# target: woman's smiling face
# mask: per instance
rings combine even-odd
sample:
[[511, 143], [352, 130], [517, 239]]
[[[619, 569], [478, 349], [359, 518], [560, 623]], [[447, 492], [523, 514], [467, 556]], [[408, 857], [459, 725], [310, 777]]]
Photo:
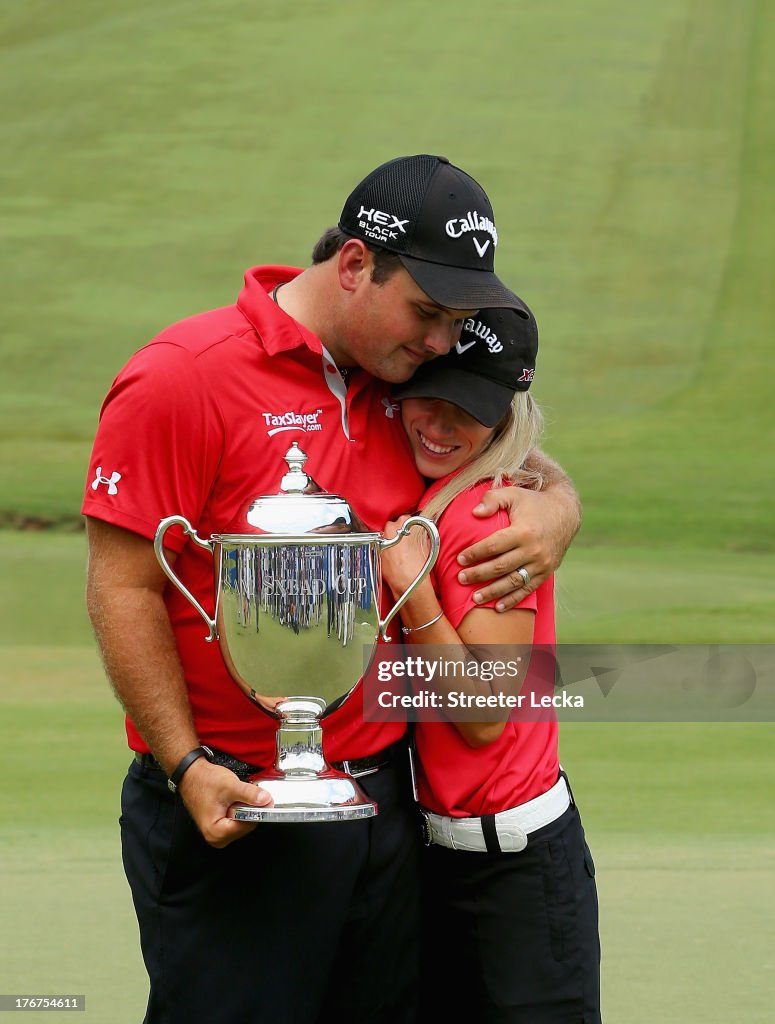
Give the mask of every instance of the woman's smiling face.
[[402, 401], [401, 408], [402, 421], [410, 442], [418, 470], [426, 478], [439, 479], [456, 470], [476, 457], [481, 453], [495, 432], [495, 428], [486, 427], [458, 406], [440, 399], [426, 398], [407, 398]]

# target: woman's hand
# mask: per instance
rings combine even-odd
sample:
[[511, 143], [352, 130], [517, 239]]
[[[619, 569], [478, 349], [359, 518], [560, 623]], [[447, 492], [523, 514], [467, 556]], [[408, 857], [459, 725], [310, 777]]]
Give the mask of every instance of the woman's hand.
[[[421, 571], [428, 556], [429, 544], [426, 532], [421, 527], [414, 528], [395, 545], [381, 552], [380, 557], [383, 577], [396, 598], [400, 597], [415, 580]], [[409, 517], [405, 515], [395, 520], [387, 521], [383, 532], [386, 538], [393, 539]], [[427, 580], [423, 582], [429, 585]]]

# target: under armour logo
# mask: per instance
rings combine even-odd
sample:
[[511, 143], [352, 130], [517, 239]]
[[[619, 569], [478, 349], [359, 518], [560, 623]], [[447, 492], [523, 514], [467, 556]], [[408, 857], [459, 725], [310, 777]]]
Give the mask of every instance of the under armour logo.
[[530, 369], [524, 368], [522, 374], [518, 379], [519, 382], [533, 382], [535, 369]]
[[102, 475], [102, 468], [100, 465], [96, 470], [95, 478], [91, 485], [92, 488], [95, 492], [102, 483], [108, 487], [107, 493], [112, 496], [118, 493], [117, 483], [121, 478], [121, 474], [114, 471], [109, 478]]
[[394, 414], [399, 410], [399, 405], [391, 402], [388, 398], [382, 398], [382, 404], [385, 408], [385, 416], [390, 419], [394, 418]]

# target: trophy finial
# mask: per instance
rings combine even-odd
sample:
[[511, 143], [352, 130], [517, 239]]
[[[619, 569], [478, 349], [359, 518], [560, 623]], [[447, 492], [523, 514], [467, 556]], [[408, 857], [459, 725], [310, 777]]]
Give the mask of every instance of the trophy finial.
[[310, 479], [304, 471], [303, 467], [307, 460], [308, 456], [294, 441], [284, 457], [290, 471], [284, 475], [281, 481], [281, 490], [286, 493], [303, 493], [310, 483]]

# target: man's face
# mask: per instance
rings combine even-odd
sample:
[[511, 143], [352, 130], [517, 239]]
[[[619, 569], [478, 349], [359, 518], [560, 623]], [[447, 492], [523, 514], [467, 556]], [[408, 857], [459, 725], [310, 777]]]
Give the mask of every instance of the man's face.
[[418, 366], [440, 355], [446, 355], [458, 341], [464, 320], [474, 314], [477, 310], [458, 310], [440, 306], [418, 287], [405, 269], [401, 266], [381, 285], [370, 280], [370, 268], [351, 295], [347, 319], [341, 335], [337, 360], [341, 366], [357, 364], [374, 376], [393, 383], [399, 383], [409, 379]]

